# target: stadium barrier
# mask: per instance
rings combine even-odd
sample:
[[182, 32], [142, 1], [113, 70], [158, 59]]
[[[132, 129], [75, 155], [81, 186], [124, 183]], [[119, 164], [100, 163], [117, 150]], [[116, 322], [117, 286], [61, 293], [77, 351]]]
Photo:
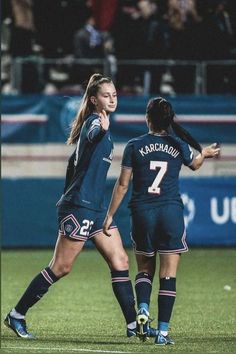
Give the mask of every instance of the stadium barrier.
[[110, 77], [121, 85], [127, 85], [127, 78], [129, 78], [129, 84], [136, 80], [143, 88], [143, 94], [148, 94], [159, 91], [159, 87], [156, 87], [155, 81], [159, 81], [163, 74], [168, 74], [163, 80], [167, 83], [176, 86], [176, 93], [200, 94], [204, 95], [210, 93], [235, 93], [236, 63], [236, 59], [220, 60], [185, 60], [163, 59], [118, 59], [113, 55], [108, 55], [105, 59], [93, 58], [79, 58], [69, 57], [53, 59], [46, 59], [40, 56], [20, 57], [12, 59], [12, 83], [13, 89], [20, 93], [27, 89], [27, 93], [32, 92], [41, 92], [44, 86], [51, 79], [49, 74], [50, 68], [67, 77], [66, 85], [70, 84], [74, 82], [74, 77], [78, 76], [78, 81], [83, 81], [83, 72], [92, 68], [97, 71], [101, 72]]

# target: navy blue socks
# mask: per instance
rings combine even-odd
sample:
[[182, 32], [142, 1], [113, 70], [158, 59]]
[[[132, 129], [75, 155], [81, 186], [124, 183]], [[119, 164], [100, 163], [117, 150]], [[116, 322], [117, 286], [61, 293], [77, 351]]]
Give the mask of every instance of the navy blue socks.
[[135, 282], [135, 287], [136, 295], [137, 299], [138, 309], [142, 308], [146, 308], [144, 309], [149, 312], [150, 299], [152, 288], [152, 282], [153, 278], [147, 273], [145, 272], [141, 272], [136, 275]]
[[49, 287], [59, 279], [55, 275], [49, 267], [47, 267], [41, 271], [32, 281], [29, 285], [25, 292], [15, 307], [15, 310], [22, 315], [25, 315], [29, 308], [31, 307], [42, 298], [44, 294], [48, 291]]
[[129, 274], [128, 270], [123, 270], [125, 271], [111, 271], [112, 285], [113, 291], [119, 303], [121, 308], [127, 324], [129, 324], [135, 321], [136, 321], [136, 317], [135, 302], [133, 290], [131, 282], [129, 278]]
[[160, 285], [158, 297], [158, 329], [162, 332], [168, 332], [169, 324], [176, 296], [176, 278], [166, 277], [160, 279]]

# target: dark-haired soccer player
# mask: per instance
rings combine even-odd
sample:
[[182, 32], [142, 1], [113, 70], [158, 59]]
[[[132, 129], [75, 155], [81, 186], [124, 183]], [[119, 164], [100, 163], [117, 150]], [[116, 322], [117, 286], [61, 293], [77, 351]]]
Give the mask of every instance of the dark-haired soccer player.
[[[121, 172], [114, 188], [112, 197], [103, 228], [105, 234], [110, 235], [110, 225], [112, 225], [113, 216], [120, 204], [127, 190], [132, 174], [133, 176], [133, 187], [132, 196], [129, 204], [132, 216], [132, 239], [138, 267], [138, 272], [135, 285], [138, 307], [137, 321], [141, 338], [145, 339], [147, 331], [146, 326], [148, 322], [151, 290], [156, 267], [156, 254], [159, 253], [160, 257], [158, 306], [158, 332], [154, 343], [158, 345], [174, 344], [173, 340], [168, 336], [168, 329], [176, 295], [176, 276], [180, 255], [188, 250], [183, 215], [183, 205], [179, 191], [179, 174], [182, 164], [186, 165], [193, 170], [200, 168], [205, 158], [217, 157], [220, 149], [214, 144], [202, 149], [198, 142], [185, 130], [174, 121], [175, 114], [170, 103], [160, 97], [149, 101], [146, 112], [146, 118], [149, 132], [128, 142], [123, 155]], [[200, 152], [195, 158], [190, 145]]]

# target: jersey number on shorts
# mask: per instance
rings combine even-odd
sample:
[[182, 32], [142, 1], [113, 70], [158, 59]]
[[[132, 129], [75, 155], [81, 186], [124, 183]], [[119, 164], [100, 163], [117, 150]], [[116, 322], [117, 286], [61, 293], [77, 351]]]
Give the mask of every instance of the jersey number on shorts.
[[150, 168], [151, 170], [155, 170], [159, 169], [155, 178], [152, 184], [148, 189], [148, 191], [149, 193], [160, 194], [160, 188], [159, 186], [167, 170], [167, 164], [169, 164], [165, 161], [150, 161]]
[[94, 222], [86, 219], [84, 219], [83, 222], [84, 225], [81, 227], [80, 231], [80, 235], [87, 236], [89, 233]]

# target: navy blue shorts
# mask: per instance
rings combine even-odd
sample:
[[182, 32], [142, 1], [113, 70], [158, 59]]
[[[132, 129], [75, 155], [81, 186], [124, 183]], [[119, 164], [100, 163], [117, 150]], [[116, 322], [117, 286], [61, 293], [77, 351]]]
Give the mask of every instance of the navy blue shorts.
[[186, 237], [186, 233], [184, 224], [183, 207], [177, 204], [167, 204], [144, 210], [137, 210], [132, 213], [132, 226], [131, 237], [134, 249], [136, 254], [141, 254], [149, 257], [154, 256], [157, 252], [161, 254], [170, 254], [188, 252], [188, 247], [185, 239]]
[[[106, 216], [106, 211], [99, 212], [82, 207], [78, 207], [70, 203], [63, 203], [58, 206], [58, 216], [59, 230], [59, 234], [64, 236], [70, 239], [81, 241], [86, 241], [102, 231], [103, 225], [104, 220]], [[117, 228], [114, 221], [109, 229]]]

